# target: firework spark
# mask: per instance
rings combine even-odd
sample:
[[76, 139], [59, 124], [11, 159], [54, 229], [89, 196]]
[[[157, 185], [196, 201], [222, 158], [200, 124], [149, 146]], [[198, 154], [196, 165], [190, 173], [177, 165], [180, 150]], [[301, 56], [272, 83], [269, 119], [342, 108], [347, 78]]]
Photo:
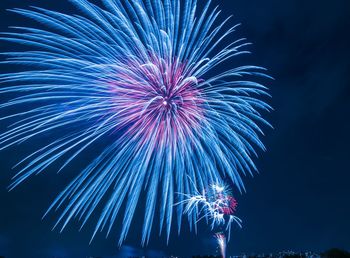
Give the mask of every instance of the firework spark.
[[[3, 114], [0, 119], [10, 121], [8, 130], [0, 134], [0, 150], [31, 140], [47, 137], [40, 148], [35, 149], [18, 164], [20, 168], [10, 187], [11, 190], [30, 177], [45, 171], [54, 163], [61, 164], [61, 171], [85, 151], [103, 143], [105, 147], [86, 168], [77, 173], [76, 177], [61, 193], [48, 210], [62, 209], [62, 213], [56, 224], [63, 230], [72, 219], [80, 219], [83, 227], [99, 205], [103, 206], [92, 239], [98, 231], [106, 229], [108, 235], [123, 210], [124, 214], [120, 223], [119, 245], [125, 240], [141, 198], [146, 204], [141, 244], [146, 244], [149, 239], [156, 211], [159, 210], [160, 232], [165, 229], [168, 240], [173, 219], [175, 191], [190, 194], [219, 178], [229, 178], [240, 190], [244, 189], [242, 174], [251, 173], [256, 169], [252, 159], [255, 147], [265, 149], [258, 135], [262, 132], [257, 124], [268, 124], [261, 116], [261, 111], [267, 111], [271, 108], [259, 97], [268, 95], [264, 86], [251, 80], [251, 76], [265, 76], [263, 68], [249, 65], [234, 67], [222, 63], [249, 52], [242, 48], [249, 44], [242, 39], [231, 42], [229, 35], [235, 31], [236, 26], [226, 28], [228, 20], [218, 21], [220, 11], [216, 8], [211, 10], [210, 1], [198, 12], [197, 0], [103, 0], [104, 9], [85, 0], [71, 0], [83, 15], [69, 15], [40, 8], [11, 10], [46, 25], [48, 29], [24, 27], [15, 27], [15, 32], [3, 33], [1, 39], [30, 46], [31, 50], [24, 52], [7, 52], [8, 59], [1, 63], [7, 65], [29, 65], [28, 70], [0, 75], [0, 95], [15, 97], [0, 105]], [[180, 229], [184, 205], [176, 205], [176, 218]], [[189, 175], [195, 183], [191, 184], [185, 175]]]

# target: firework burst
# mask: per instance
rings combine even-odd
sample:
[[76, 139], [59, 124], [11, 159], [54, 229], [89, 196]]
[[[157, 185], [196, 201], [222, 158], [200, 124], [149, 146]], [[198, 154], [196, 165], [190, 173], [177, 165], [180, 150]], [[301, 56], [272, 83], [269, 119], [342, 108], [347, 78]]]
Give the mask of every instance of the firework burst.
[[210, 222], [212, 230], [223, 229], [228, 232], [228, 241], [230, 240], [231, 228], [233, 221], [240, 227], [242, 227], [242, 220], [235, 215], [237, 205], [237, 201], [232, 197], [232, 194], [227, 185], [218, 183], [216, 183], [211, 185], [206, 189], [201, 192], [197, 190], [192, 194], [183, 194], [185, 198], [181, 203], [186, 204], [184, 212], [195, 217], [197, 222], [205, 218]]
[[[257, 124], [267, 124], [259, 113], [270, 109], [266, 102], [256, 97], [268, 95], [264, 86], [250, 80], [249, 76], [264, 76], [264, 69], [256, 66], [222, 67], [223, 63], [247, 52], [242, 48], [248, 44], [244, 39], [233, 41], [222, 47], [237, 27], [226, 27], [228, 19], [218, 22], [220, 10], [210, 8], [210, 1], [198, 12], [196, 0], [103, 0], [104, 9], [85, 0], [70, 0], [81, 11], [83, 15], [69, 15], [40, 8], [11, 10], [46, 25], [48, 29], [14, 27], [16, 31], [2, 34], [2, 40], [29, 45], [31, 50], [24, 52], [7, 52], [8, 59], [1, 64], [29, 65], [29, 70], [4, 74], [0, 76], [2, 96], [17, 96], [0, 105], [2, 113], [1, 121], [15, 121], [5, 132], [0, 133], [0, 150], [28, 141], [48, 136], [49, 142], [34, 150], [18, 164], [20, 168], [10, 187], [11, 190], [30, 177], [48, 170], [55, 163], [61, 164], [61, 170], [65, 168], [82, 153], [102, 141], [107, 143], [104, 148], [86, 168], [77, 173], [76, 177], [59, 195], [48, 210], [62, 208], [62, 213], [56, 225], [63, 230], [72, 219], [80, 219], [83, 226], [99, 205], [103, 208], [96, 225], [93, 235], [106, 228], [108, 235], [123, 209], [119, 245], [125, 240], [141, 195], [147, 207], [144, 213], [142, 244], [148, 243], [155, 214], [159, 210], [160, 232], [165, 229], [168, 240], [174, 212], [180, 229], [184, 205], [177, 205], [173, 212], [175, 192], [192, 194], [218, 178], [229, 178], [240, 190], [244, 189], [241, 174], [252, 173], [256, 169], [252, 160], [255, 147], [265, 149], [259, 138], [261, 131]], [[185, 175], [193, 180], [193, 185]]]

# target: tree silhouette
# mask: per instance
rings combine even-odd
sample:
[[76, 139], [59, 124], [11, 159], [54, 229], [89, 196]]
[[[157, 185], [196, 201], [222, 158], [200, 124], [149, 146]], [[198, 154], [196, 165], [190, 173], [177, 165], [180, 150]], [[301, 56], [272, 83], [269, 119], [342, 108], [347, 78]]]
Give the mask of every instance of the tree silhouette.
[[350, 253], [344, 250], [338, 249], [336, 247], [325, 252], [320, 256], [323, 258], [350, 258]]

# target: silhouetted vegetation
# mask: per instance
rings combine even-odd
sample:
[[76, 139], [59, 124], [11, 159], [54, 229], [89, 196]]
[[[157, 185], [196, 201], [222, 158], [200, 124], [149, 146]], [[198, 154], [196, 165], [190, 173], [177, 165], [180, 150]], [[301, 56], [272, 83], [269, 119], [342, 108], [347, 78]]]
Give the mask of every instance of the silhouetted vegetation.
[[333, 248], [321, 254], [321, 257], [324, 258], [350, 258], [350, 253], [344, 250]]

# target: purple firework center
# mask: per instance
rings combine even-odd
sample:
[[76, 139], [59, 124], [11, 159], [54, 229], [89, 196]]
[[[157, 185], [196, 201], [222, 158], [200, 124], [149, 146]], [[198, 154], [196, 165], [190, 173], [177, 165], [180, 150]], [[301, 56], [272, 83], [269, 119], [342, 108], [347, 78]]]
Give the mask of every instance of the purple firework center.
[[201, 122], [204, 118], [204, 101], [201, 95], [201, 91], [197, 88], [199, 80], [195, 77], [190, 75], [185, 69], [187, 65], [179, 63], [174, 57], [172, 60], [165, 60], [161, 58], [150, 57], [149, 62], [142, 64], [142, 62], [133, 60], [127, 63], [127, 69], [119, 71], [113, 76], [117, 79], [111, 83], [112, 91], [115, 96], [114, 102], [118, 113], [118, 118], [124, 120], [119, 126], [128, 128], [127, 133], [132, 134], [143, 132], [144, 136], [144, 143], [152, 135], [156, 132], [158, 136], [158, 140], [165, 144], [173, 143], [174, 145], [178, 141], [184, 140], [191, 136], [194, 130], [199, 130]]

